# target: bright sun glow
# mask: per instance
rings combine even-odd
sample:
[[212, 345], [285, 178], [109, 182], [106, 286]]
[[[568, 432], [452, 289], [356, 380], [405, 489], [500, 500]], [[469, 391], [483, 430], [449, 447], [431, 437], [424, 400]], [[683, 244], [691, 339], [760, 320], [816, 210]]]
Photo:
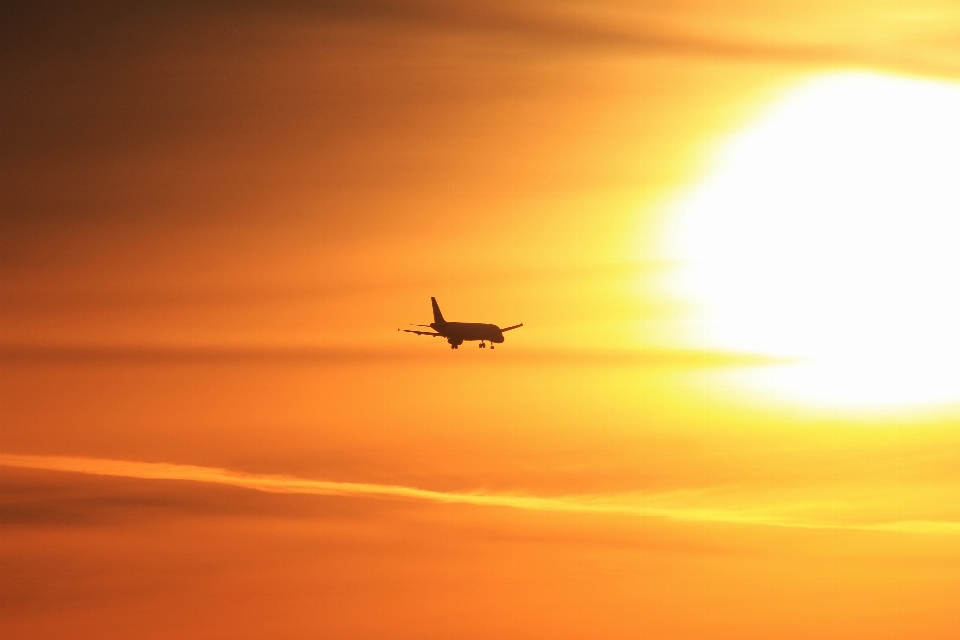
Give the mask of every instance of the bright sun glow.
[[753, 124], [722, 147], [708, 176], [672, 206], [666, 248], [669, 256], [681, 262], [673, 290], [696, 308], [686, 339], [702, 346], [798, 358], [799, 363], [753, 370], [737, 375], [751, 386], [809, 404], [867, 408], [911, 407], [960, 401], [960, 85], [863, 73], [844, 73], [817, 78], [788, 93]]

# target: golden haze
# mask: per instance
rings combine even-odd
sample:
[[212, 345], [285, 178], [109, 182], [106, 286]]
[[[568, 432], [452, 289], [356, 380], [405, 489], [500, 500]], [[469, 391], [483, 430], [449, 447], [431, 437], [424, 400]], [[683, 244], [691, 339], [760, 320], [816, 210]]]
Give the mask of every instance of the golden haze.
[[[843, 410], [730, 382], [781, 370], [798, 354], [735, 340], [696, 340], [703, 300], [676, 286], [680, 257], [663, 249], [680, 202], [708, 182], [721, 152], [795, 89], [840, 73], [934, 83], [954, 90], [960, 76], [959, 13], [954, 1], [884, 2], [325, 3], [95, 3], [81, 8], [31, 3], [4, 9], [3, 32], [0, 425], [0, 634], [7, 637], [656, 638], [948, 638], [960, 634], [955, 602], [960, 583], [960, 439], [955, 396], [896, 412], [878, 404]], [[405, 322], [428, 322], [430, 295], [437, 296], [448, 318], [524, 325], [493, 353], [395, 332]], [[940, 238], [956, 228], [938, 218]]]

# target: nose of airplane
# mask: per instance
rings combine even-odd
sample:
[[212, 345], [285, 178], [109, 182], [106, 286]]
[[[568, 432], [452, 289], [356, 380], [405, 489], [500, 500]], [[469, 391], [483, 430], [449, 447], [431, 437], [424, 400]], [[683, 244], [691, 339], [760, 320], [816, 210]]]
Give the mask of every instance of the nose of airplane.
[[491, 339], [491, 342], [498, 343], [503, 343], [504, 341], [504, 337], [501, 331], [497, 331], [495, 336]]

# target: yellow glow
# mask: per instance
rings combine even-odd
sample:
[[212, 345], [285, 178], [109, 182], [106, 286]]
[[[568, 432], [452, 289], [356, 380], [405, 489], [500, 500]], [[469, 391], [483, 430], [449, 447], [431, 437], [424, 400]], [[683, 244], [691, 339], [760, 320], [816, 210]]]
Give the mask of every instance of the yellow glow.
[[672, 206], [666, 236], [666, 253], [681, 264], [671, 282], [672, 290], [696, 309], [684, 328], [684, 340], [698, 345], [796, 358], [798, 363], [737, 373], [737, 380], [787, 399], [820, 406], [882, 409], [954, 402], [960, 399], [960, 112], [960, 85], [864, 73], [842, 73], [816, 78], [787, 93], [750, 127], [723, 145], [706, 177]]

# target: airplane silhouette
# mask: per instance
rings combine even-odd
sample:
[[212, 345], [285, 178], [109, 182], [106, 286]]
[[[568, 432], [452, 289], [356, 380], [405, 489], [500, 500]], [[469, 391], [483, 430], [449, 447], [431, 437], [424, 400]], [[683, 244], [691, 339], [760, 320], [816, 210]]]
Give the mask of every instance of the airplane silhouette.
[[397, 330], [415, 334], [446, 338], [452, 349], [457, 349], [465, 341], [480, 341], [479, 348], [485, 348], [487, 340], [491, 343], [490, 348], [494, 349], [494, 343], [504, 343], [503, 333], [523, 326], [523, 323], [501, 329], [495, 324], [477, 323], [451, 322], [445, 321], [435, 298], [431, 297], [434, 318], [434, 322], [428, 325], [413, 325], [432, 328], [435, 332], [399, 329]]

